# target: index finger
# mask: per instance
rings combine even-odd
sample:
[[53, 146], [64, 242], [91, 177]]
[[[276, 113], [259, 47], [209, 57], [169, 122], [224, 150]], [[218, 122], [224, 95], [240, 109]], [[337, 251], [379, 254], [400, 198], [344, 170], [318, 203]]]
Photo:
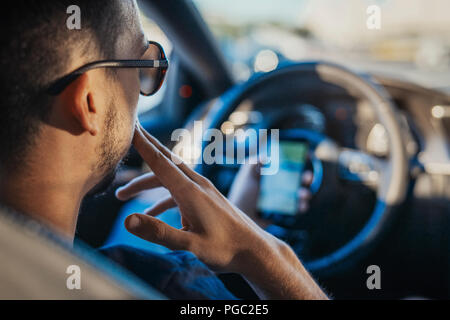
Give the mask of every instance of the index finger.
[[147, 139], [163, 154], [174, 162], [176, 166], [195, 182], [200, 183], [203, 179], [203, 177], [192, 169], [184, 162], [183, 162], [181, 158], [171, 151], [150, 134], [141, 126], [139, 122], [136, 123], [142, 133], [145, 137]]
[[172, 193], [176, 195], [182, 190], [194, 184], [184, 173], [153, 144], [145, 137], [139, 126], [136, 127], [133, 139], [133, 144], [146, 163], [147, 163], [163, 185]]

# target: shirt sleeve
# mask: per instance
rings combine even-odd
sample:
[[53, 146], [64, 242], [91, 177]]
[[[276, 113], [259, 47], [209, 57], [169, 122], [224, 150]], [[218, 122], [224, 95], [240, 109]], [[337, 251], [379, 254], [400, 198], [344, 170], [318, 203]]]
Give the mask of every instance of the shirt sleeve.
[[192, 253], [187, 251], [174, 251], [164, 254], [138, 249], [128, 246], [119, 245], [100, 249], [101, 253], [128, 270], [133, 273], [154, 288], [158, 290], [170, 299], [207, 299], [230, 300], [237, 299], [224, 285], [216, 275]]

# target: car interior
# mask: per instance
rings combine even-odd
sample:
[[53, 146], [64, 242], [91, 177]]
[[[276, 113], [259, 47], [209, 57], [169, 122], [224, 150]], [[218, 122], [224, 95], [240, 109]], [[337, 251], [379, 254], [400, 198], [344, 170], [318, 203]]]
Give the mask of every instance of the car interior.
[[[138, 4], [148, 38], [164, 45], [170, 63], [165, 84], [155, 96], [139, 98], [139, 119], [143, 127], [214, 183], [220, 192], [227, 196], [241, 165], [235, 161], [239, 149], [251, 157], [246, 137], [224, 147], [224, 161], [208, 164], [194, 161], [207, 145], [203, 140], [184, 145], [171, 137], [177, 127], [193, 131], [195, 121], [202, 121], [204, 129], [219, 129], [224, 138], [239, 131], [279, 129], [279, 141], [301, 142], [307, 146], [306, 168], [313, 173], [312, 195], [308, 210], [303, 214], [288, 218], [272, 215], [266, 230], [289, 244], [316, 280], [333, 299], [450, 299], [450, 109], [450, 21], [442, 32], [447, 41], [446, 46], [421, 29], [392, 35], [383, 34], [357, 47], [360, 38], [348, 36], [340, 29], [327, 36], [321, 28], [333, 29], [332, 21], [318, 26], [307, 21], [327, 18], [334, 10], [330, 1], [286, 1], [289, 9], [274, 9], [274, 1], [250, 1], [241, 8], [238, 1], [232, 1], [226, 6], [210, 0], [139, 0]], [[132, 146], [111, 187], [102, 196], [88, 197], [83, 201], [75, 236], [89, 247], [98, 248], [119, 243], [163, 252], [168, 249], [146, 243], [123, 230], [123, 220], [129, 214], [144, 209], [162, 195], [158, 191], [146, 192], [127, 202], [116, 200], [115, 189], [148, 169]], [[94, 276], [99, 282], [92, 283], [93, 291], [115, 292], [112, 298], [142, 297], [161, 298], [157, 293], [122, 284], [112, 290], [113, 283]], [[257, 295], [238, 274], [219, 274], [220, 278], [231, 292], [241, 299], [256, 299]], [[367, 290], [367, 267], [378, 265], [382, 272], [382, 290]], [[160, 218], [176, 227], [180, 225], [178, 209], [171, 209]], [[296, 19], [305, 23], [290, 22], [288, 12], [297, 10]], [[438, 50], [437, 44], [447, 53], [427, 58]], [[5, 218], [3, 229], [15, 230]], [[331, 38], [344, 37], [341, 42], [326, 42]], [[252, 11], [251, 6], [261, 6], [247, 15], [241, 11]], [[358, 36], [367, 38], [367, 32], [378, 32], [365, 30]], [[226, 148], [233, 149], [231, 162]], [[352, 41], [351, 46], [336, 45]]]

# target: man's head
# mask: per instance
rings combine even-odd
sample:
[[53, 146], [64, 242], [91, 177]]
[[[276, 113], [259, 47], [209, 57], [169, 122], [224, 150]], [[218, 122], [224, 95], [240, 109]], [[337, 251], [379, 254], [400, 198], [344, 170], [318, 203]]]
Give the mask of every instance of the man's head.
[[[2, 27], [0, 31], [0, 96], [0, 169], [9, 171], [20, 170], [55, 152], [62, 153], [67, 162], [76, 165], [79, 172], [74, 173], [75, 179], [85, 179], [85, 188], [90, 189], [113, 170], [130, 146], [136, 115], [136, 107], [139, 94], [139, 71], [133, 68], [119, 69], [102, 68], [89, 71], [77, 78], [56, 97], [48, 95], [46, 89], [56, 80], [85, 64], [93, 61], [111, 59], [139, 59], [148, 45], [141, 28], [136, 5], [133, 0], [43, 0], [16, 0], [14, 8], [1, 9]], [[66, 23], [71, 14], [66, 9], [73, 4], [79, 6], [81, 13], [81, 30], [70, 30]], [[47, 162], [43, 166], [57, 165]]]

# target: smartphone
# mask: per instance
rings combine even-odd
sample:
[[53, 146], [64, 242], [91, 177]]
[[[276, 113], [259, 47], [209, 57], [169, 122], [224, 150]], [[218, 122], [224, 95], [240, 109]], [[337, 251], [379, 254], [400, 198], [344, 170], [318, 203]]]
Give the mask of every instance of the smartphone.
[[272, 175], [261, 175], [259, 195], [257, 205], [259, 214], [264, 218], [273, 220], [285, 216], [294, 216], [298, 211], [298, 191], [301, 185], [301, 179], [307, 158], [308, 150], [308, 144], [304, 142], [292, 141], [280, 141], [279, 154], [279, 168], [278, 172]]

